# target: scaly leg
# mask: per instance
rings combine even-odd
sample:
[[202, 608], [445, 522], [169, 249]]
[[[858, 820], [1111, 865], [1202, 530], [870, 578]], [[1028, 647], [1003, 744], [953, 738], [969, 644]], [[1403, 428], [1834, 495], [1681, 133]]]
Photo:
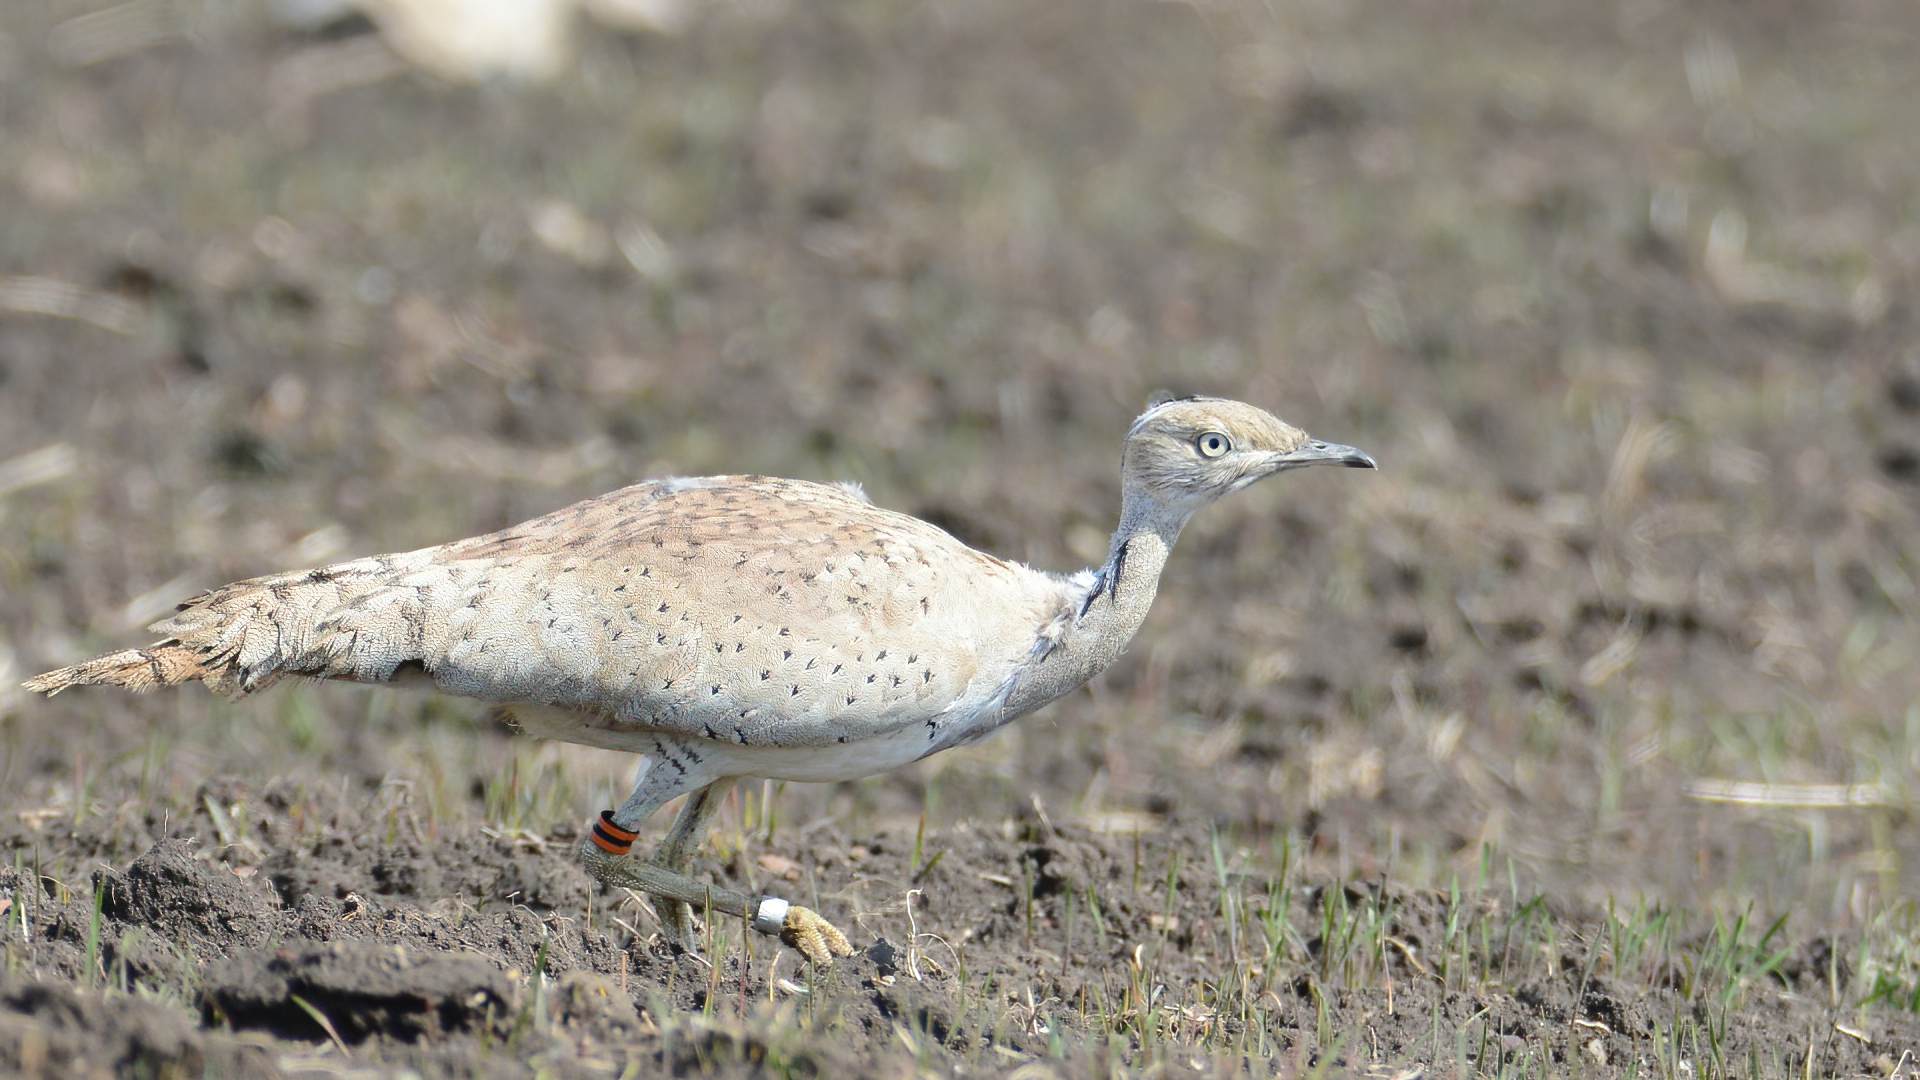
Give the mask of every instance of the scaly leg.
[[[852, 949], [844, 935], [815, 912], [770, 895], [753, 896], [693, 880], [677, 870], [636, 860], [629, 855], [639, 824], [669, 800], [692, 789], [709, 787], [716, 780], [698, 768], [699, 758], [665, 742], [644, 762], [632, 793], [617, 810], [602, 813], [582, 845], [582, 861], [589, 874], [609, 886], [630, 888], [667, 900], [669, 910], [683, 904], [748, 919], [755, 930], [777, 936], [818, 965], [830, 965], [835, 955], [851, 955]], [[681, 816], [691, 834], [696, 821], [703, 828], [702, 813], [691, 804]], [[674, 847], [674, 836], [670, 833], [666, 847]], [[681, 832], [678, 822], [672, 833]]]
[[[732, 777], [724, 777], [695, 792], [688, 797], [667, 835], [656, 850], [653, 864], [676, 873], [686, 873], [710, 826], [712, 819], [735, 782]], [[666, 901], [659, 910], [666, 933], [687, 951], [694, 951], [693, 908], [685, 901]]]

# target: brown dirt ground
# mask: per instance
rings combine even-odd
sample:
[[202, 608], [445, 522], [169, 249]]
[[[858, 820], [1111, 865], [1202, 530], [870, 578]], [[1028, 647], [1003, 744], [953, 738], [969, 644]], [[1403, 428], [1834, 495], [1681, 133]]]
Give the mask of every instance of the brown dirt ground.
[[0, 20], [0, 674], [4, 683], [119, 643], [193, 590], [254, 573], [468, 536], [650, 474], [749, 471], [863, 481], [870, 494], [1003, 554], [1062, 569], [1097, 559], [1116, 504], [1116, 438], [1158, 388], [1240, 396], [1377, 455], [1383, 472], [1293, 476], [1214, 508], [1189, 531], [1132, 653], [1093, 687], [983, 745], [853, 785], [741, 788], [701, 868], [734, 886], [776, 884], [847, 926], [862, 951], [824, 976], [723, 924], [702, 959], [666, 951], [646, 905], [596, 890], [569, 858], [583, 821], [622, 794], [625, 759], [513, 739], [476, 706], [352, 688], [297, 686], [233, 706], [203, 696], [0, 698], [0, 1069], [33, 1075], [842, 1073], [1062, 1071], [1888, 1076], [1920, 1048], [1913, 777], [1920, 771], [1920, 348], [1913, 297], [1920, 278], [1919, 8], [1899, 2], [1662, 4], [715, 4], [680, 38], [585, 34], [576, 71], [550, 88], [456, 87], [413, 74], [334, 80], [371, 41], [358, 25], [294, 32], [241, 5], [130, 4], [111, 22], [72, 23], [90, 4], [49, 0]]

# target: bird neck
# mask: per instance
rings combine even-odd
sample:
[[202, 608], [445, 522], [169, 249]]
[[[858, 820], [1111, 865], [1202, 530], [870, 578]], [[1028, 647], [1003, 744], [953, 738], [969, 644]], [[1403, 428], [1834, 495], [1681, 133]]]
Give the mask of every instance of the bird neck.
[[1121, 520], [1112, 537], [1106, 561], [1095, 572], [1095, 587], [1078, 612], [1073, 635], [1112, 640], [1113, 650], [1108, 662], [1124, 647], [1143, 622], [1155, 596], [1159, 578], [1188, 516], [1148, 498], [1130, 496], [1123, 504]]
[[1049, 629], [1015, 689], [1009, 704], [1015, 716], [1071, 692], [1117, 660], [1143, 622], [1154, 599], [1160, 575], [1188, 515], [1144, 498], [1129, 497], [1123, 505], [1121, 520], [1111, 540], [1107, 560], [1091, 574], [1091, 582], [1068, 616]]

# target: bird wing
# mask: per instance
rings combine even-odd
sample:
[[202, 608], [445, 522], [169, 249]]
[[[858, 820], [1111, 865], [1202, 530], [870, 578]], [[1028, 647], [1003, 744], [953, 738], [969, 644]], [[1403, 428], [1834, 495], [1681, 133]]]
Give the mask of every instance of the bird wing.
[[974, 550], [930, 523], [872, 506], [850, 487], [738, 476], [651, 481], [619, 490], [498, 532], [435, 547], [236, 583], [204, 595], [155, 628], [169, 639], [45, 676], [54, 690], [86, 682], [161, 685], [198, 678], [217, 690], [246, 693], [289, 673], [376, 683], [422, 672], [445, 692], [501, 703], [558, 707], [613, 733], [671, 734], [780, 746], [827, 746], [927, 723], [984, 704], [1066, 601], [1055, 578]]

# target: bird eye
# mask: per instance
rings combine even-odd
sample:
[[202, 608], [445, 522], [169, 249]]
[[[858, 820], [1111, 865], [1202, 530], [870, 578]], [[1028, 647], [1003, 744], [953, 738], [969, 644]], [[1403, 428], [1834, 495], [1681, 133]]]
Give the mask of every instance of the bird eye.
[[1207, 432], [1200, 435], [1195, 441], [1195, 445], [1199, 453], [1205, 458], [1217, 458], [1229, 451], [1232, 447], [1231, 441], [1227, 435], [1219, 432]]

